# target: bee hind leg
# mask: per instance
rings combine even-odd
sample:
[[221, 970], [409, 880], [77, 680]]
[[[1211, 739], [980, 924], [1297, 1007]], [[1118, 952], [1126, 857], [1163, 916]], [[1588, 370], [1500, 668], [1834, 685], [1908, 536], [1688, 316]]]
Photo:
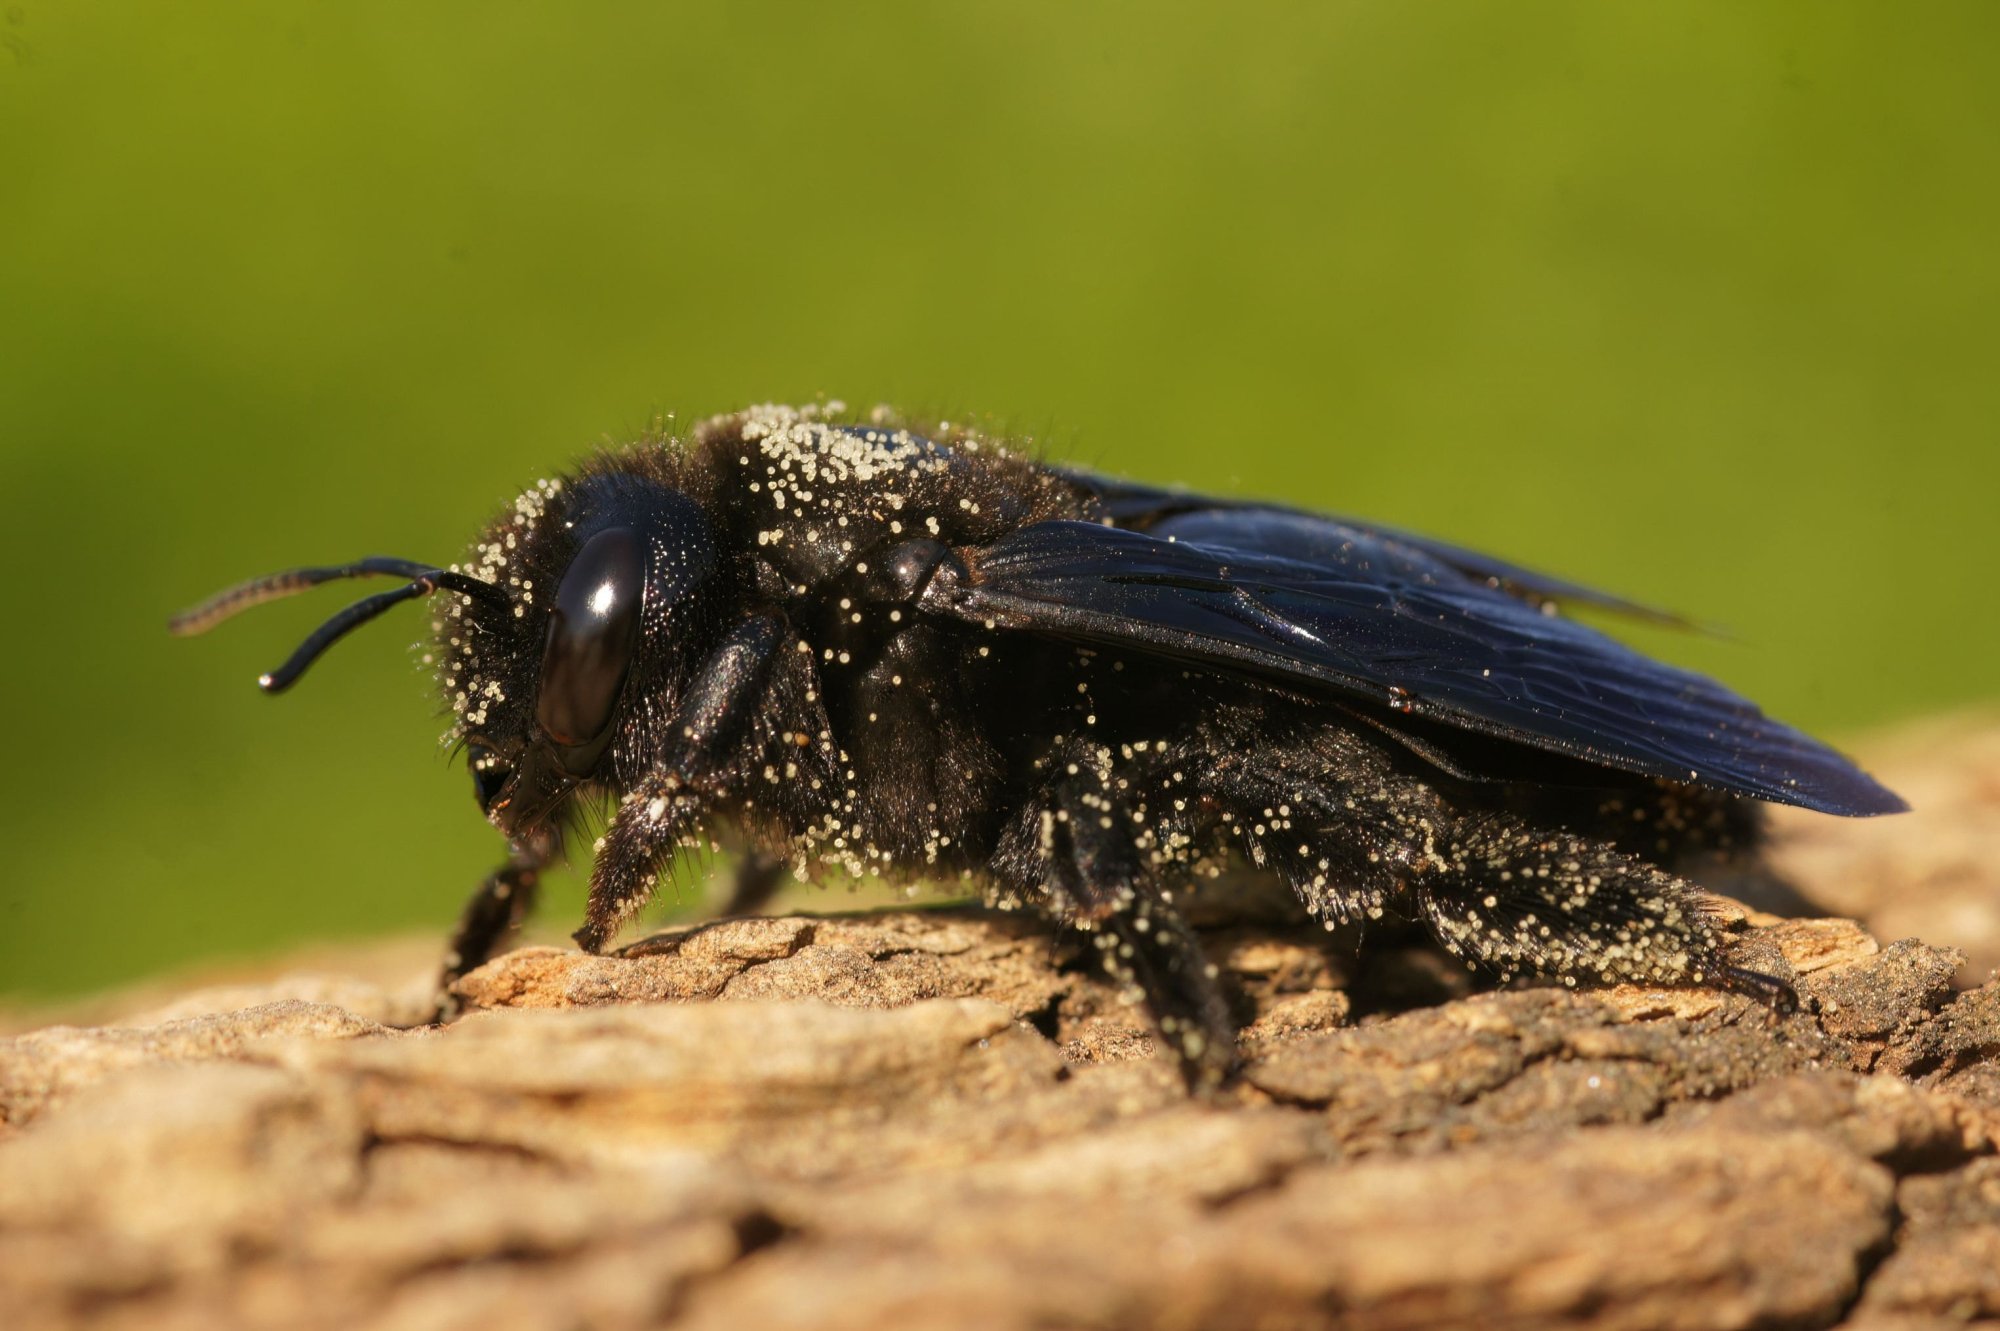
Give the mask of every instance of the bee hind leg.
[[1729, 965], [1724, 944], [1693, 884], [1603, 842], [1491, 813], [1466, 817], [1448, 832], [1443, 854], [1450, 868], [1417, 877], [1419, 900], [1429, 924], [1447, 949], [1506, 978], [1521, 972], [1541, 973], [1574, 986], [1631, 982], [1672, 986], [1711, 986], [1758, 996], [1775, 1009], [1782, 1007], [1789, 985]]

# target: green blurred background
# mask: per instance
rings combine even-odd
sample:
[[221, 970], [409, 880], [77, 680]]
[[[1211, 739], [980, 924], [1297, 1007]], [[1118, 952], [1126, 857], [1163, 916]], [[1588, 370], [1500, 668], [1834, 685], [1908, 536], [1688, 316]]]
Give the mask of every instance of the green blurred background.
[[[0, 994], [46, 998], [210, 959], [393, 930], [441, 931], [500, 848], [440, 751], [427, 687], [406, 651], [424, 617], [406, 612], [348, 643], [282, 702], [252, 687], [346, 592], [276, 606], [191, 643], [166, 637], [166, 614], [242, 574], [372, 552], [447, 560], [520, 485], [652, 417], [823, 395], [986, 414], [1076, 460], [1153, 479], [1327, 506], [1424, 529], [1730, 626], [1729, 641], [1634, 631], [1639, 645], [1723, 677], [1780, 715], [1833, 735], [1994, 696], [2000, 539], [1992, 451], [2000, 407], [2000, 5], [1800, 2], [790, 5], [194, 4], [24, 0], [0, 10], [0, 419], [7, 605], [0, 669], [9, 724], [0, 897]], [[551, 905], [556, 925], [574, 924], [574, 882]]]

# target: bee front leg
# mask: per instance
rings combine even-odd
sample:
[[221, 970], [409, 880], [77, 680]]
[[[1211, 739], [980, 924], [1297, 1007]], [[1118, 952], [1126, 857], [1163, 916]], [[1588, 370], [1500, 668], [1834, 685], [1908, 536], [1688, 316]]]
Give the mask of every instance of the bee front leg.
[[707, 811], [709, 792], [689, 785], [677, 772], [654, 772], [624, 798], [597, 848], [584, 922], [572, 937], [585, 952], [602, 953], [619, 930], [656, 895], [664, 863], [689, 839]]
[[573, 937], [585, 951], [601, 952], [620, 929], [650, 901], [657, 889], [663, 865], [702, 823], [719, 796], [740, 778], [738, 755], [744, 747], [774, 659], [790, 636], [781, 620], [771, 614], [755, 614], [739, 622], [699, 669], [669, 725], [673, 734], [664, 761], [625, 794], [597, 851], [584, 924]]
[[436, 1019], [443, 1022], [459, 1014], [461, 1003], [452, 990], [459, 979], [491, 958], [502, 942], [516, 932], [533, 909], [539, 893], [539, 880], [554, 851], [554, 838], [543, 832], [513, 845], [509, 861], [488, 876], [468, 900], [449, 941], [439, 981]]

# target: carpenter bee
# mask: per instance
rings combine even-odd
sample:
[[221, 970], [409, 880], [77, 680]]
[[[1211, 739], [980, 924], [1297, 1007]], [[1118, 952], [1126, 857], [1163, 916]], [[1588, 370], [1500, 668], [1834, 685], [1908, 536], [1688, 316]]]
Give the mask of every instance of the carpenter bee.
[[1556, 610], [1564, 601], [1641, 614], [1639, 606], [1458, 548], [1372, 524], [1153, 488], [1043, 464], [965, 429], [827, 408], [756, 408], [595, 456], [572, 474], [530, 487], [448, 568], [385, 558], [270, 575], [225, 592], [172, 621], [175, 632], [197, 633], [243, 608], [332, 580], [381, 573], [405, 580], [334, 615], [260, 684], [281, 692], [336, 640], [399, 602], [433, 596], [437, 678], [481, 808], [512, 850], [470, 900], [446, 959], [445, 987], [490, 956], [531, 909], [539, 876], [592, 804], [610, 804], [577, 943], [600, 952], [655, 893], [678, 850], [721, 821], [758, 847], [737, 904], [763, 894], [779, 867], [975, 882], [998, 905], [1036, 909], [1093, 937], [1108, 971], [1143, 1000], [1192, 1082], [1223, 1078], [1235, 1054], [1230, 1009], [1175, 900], [1230, 856], [1281, 879], [1327, 923], [1397, 916], [1426, 923], [1448, 951], [1503, 978], [1534, 971], [1566, 982], [1713, 985], [1788, 1004], [1784, 981], [1733, 966], [1698, 890], [1670, 869], [1684, 851], [1748, 834], [1758, 800], [1853, 816], [1900, 811], [1904, 803], [1841, 756], [1707, 679], [1651, 661]]

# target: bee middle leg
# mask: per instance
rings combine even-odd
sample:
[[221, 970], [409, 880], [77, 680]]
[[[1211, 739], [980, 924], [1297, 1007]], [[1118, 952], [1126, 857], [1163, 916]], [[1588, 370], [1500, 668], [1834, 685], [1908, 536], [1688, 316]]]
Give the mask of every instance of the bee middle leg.
[[1137, 895], [1132, 904], [1089, 924], [1104, 970], [1132, 995], [1142, 999], [1162, 1037], [1176, 1057], [1183, 1078], [1191, 1089], [1204, 1090], [1220, 1086], [1236, 1068], [1237, 1027], [1221, 985], [1218, 968], [1208, 960], [1194, 932], [1171, 904], [1150, 892]]
[[785, 857], [759, 847], [752, 847], [742, 851], [736, 866], [729, 894], [720, 913], [726, 917], [754, 915], [761, 913], [785, 885], [791, 864]]
[[534, 907], [539, 894], [540, 876], [553, 854], [553, 839], [542, 835], [514, 846], [508, 862], [487, 876], [469, 898], [448, 943], [438, 985], [436, 1019], [442, 1021], [457, 1015], [461, 1006], [452, 991], [458, 980], [490, 959], [505, 940], [518, 931]]
[[1060, 924], [1091, 934], [1103, 970], [1133, 999], [1142, 1001], [1191, 1089], [1211, 1089], [1224, 1083], [1236, 1063], [1236, 1026], [1216, 968], [1206, 957], [1197, 937], [1145, 867], [1142, 852], [1111, 794], [1112, 778], [1088, 760], [1071, 765], [1058, 760], [1055, 769], [1074, 768], [1015, 816], [1000, 841], [991, 864], [999, 884], [1041, 907]]

